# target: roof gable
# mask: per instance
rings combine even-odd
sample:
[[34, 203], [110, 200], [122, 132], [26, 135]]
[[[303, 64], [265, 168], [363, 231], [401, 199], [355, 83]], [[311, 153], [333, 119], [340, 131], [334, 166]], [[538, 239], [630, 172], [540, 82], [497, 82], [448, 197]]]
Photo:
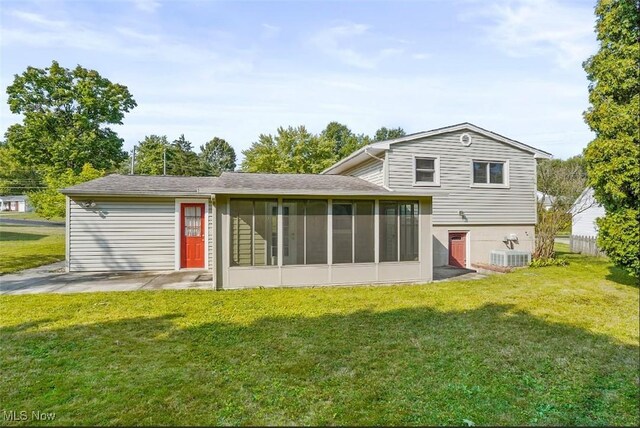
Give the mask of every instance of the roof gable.
[[462, 131], [471, 131], [492, 139], [514, 147], [532, 154], [536, 158], [548, 159], [553, 158], [551, 154], [515, 140], [510, 139], [501, 135], [466, 122], [458, 124], [426, 131], [411, 134], [394, 139], [373, 143], [362, 148], [336, 163], [322, 172], [324, 174], [339, 174], [359, 164], [372, 156], [379, 156], [386, 151], [394, 144], [412, 141], [448, 133]]

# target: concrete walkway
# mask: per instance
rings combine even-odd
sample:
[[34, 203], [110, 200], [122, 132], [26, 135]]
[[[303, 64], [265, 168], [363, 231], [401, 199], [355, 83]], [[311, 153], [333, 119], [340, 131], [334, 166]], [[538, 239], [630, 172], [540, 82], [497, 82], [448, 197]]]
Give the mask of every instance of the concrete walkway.
[[473, 280], [480, 279], [487, 277], [489, 275], [486, 273], [480, 273], [475, 270], [469, 269], [459, 268], [451, 266], [441, 266], [433, 268], [433, 278], [434, 282], [451, 281]]
[[210, 272], [199, 270], [160, 272], [141, 272], [69, 273], [64, 272], [64, 262], [59, 262], [54, 264], [26, 270], [18, 273], [0, 276], [0, 294], [4, 295], [48, 293], [66, 293], [112, 291], [156, 290], [173, 289], [212, 289], [212, 278]]

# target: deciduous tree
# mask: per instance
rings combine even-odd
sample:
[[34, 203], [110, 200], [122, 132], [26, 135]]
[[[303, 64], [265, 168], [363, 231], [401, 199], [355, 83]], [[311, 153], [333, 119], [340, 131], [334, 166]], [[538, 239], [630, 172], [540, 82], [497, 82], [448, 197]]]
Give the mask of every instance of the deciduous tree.
[[28, 192], [29, 199], [37, 214], [45, 218], [60, 217], [65, 217], [65, 197], [60, 192], [61, 189], [88, 181], [100, 177], [104, 175], [104, 171], [98, 170], [92, 167], [91, 163], [86, 163], [78, 174], [70, 168], [63, 172], [51, 172], [47, 174], [44, 180], [47, 188], [43, 190]]
[[204, 174], [207, 175], [217, 176], [226, 171], [233, 171], [236, 167], [236, 153], [232, 146], [225, 140], [221, 138], [215, 137], [208, 142], [200, 147], [200, 152], [199, 156]]
[[[555, 239], [559, 232], [568, 228], [571, 224], [573, 216], [578, 214], [589, 208], [589, 205], [575, 206], [576, 201], [587, 185], [586, 173], [582, 156], [576, 156], [565, 161], [556, 159], [552, 160], [543, 160], [538, 163], [537, 174], [537, 187], [543, 196], [538, 200], [537, 213], [538, 218], [536, 226], [534, 258], [546, 260], [555, 257], [554, 245]], [[550, 202], [550, 206], [545, 207], [545, 202]]]
[[381, 127], [375, 133], [374, 137], [374, 141], [382, 141], [401, 137], [406, 135], [405, 131], [400, 127], [395, 128], [391, 128]]
[[90, 163], [97, 168], [110, 170], [117, 167], [124, 157], [122, 147], [123, 141], [108, 125], [121, 124], [125, 114], [137, 105], [126, 86], [109, 81], [94, 70], [89, 70], [79, 66], [71, 70], [61, 66], [54, 60], [51, 66], [43, 69], [30, 67], [20, 75], [15, 75], [13, 83], [7, 88], [8, 102], [11, 112], [23, 116], [22, 123], [11, 125], [5, 135], [7, 145], [15, 150], [12, 154], [21, 166], [46, 173], [53, 171], [64, 172], [69, 169], [78, 174], [85, 164]]

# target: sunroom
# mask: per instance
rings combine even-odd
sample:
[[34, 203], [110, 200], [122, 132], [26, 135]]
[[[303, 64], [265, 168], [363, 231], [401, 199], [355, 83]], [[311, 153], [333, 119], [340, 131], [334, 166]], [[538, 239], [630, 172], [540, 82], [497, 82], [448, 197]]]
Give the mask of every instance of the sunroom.
[[429, 282], [432, 278], [431, 195], [394, 192], [355, 177], [330, 175], [225, 173], [217, 180], [214, 188], [199, 190], [212, 193], [215, 220], [214, 281], [217, 288], [230, 288], [407, 282]]

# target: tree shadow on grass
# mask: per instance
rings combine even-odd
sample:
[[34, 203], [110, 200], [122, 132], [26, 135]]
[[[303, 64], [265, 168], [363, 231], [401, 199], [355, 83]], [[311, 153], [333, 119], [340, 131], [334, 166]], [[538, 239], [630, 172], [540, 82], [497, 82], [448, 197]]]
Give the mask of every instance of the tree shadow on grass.
[[5, 241], [33, 241], [43, 239], [49, 235], [21, 232], [6, 231], [2, 230], [4, 231], [0, 231], [0, 242]]
[[219, 322], [200, 324], [189, 315], [172, 314], [153, 318], [135, 318], [58, 328], [28, 325], [0, 328], [3, 349], [0, 388], [4, 408], [56, 412], [56, 424], [269, 425], [297, 424], [310, 425], [462, 425], [465, 418], [478, 424], [638, 425], [638, 346], [618, 343], [610, 338], [570, 326], [549, 323], [505, 305], [488, 305], [463, 312], [441, 312], [428, 308], [407, 308], [383, 312], [361, 311], [348, 314], [329, 314], [317, 317], [269, 317], [247, 324]]
[[619, 267], [615, 266], [609, 266], [609, 273], [605, 278], [609, 280], [615, 282], [619, 284], [632, 286], [638, 288], [640, 287], [640, 278], [634, 277], [629, 274], [623, 269]]

